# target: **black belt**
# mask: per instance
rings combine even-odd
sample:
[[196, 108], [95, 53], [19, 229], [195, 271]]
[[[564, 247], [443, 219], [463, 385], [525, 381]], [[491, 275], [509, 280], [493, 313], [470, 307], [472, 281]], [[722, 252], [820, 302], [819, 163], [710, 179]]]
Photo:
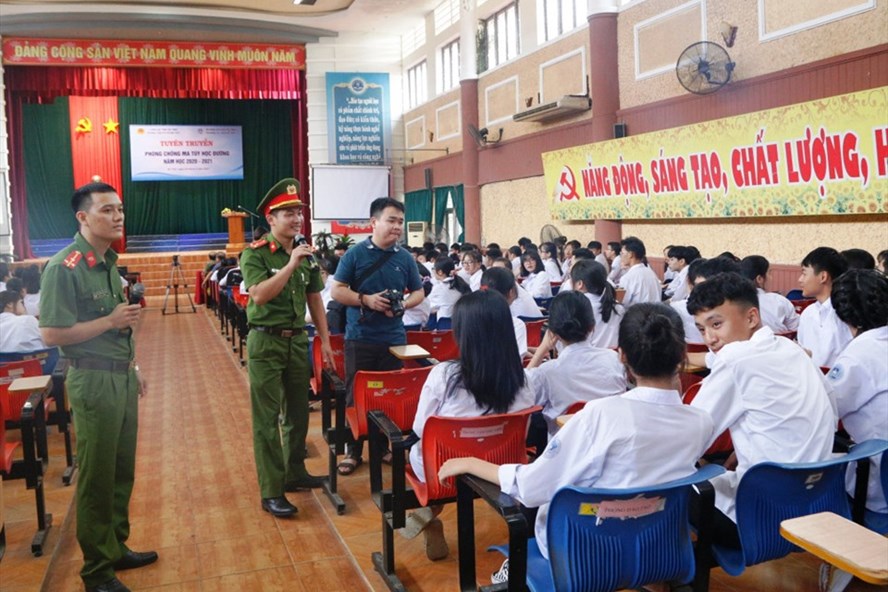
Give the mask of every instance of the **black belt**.
[[304, 332], [304, 328], [285, 328], [250, 325], [250, 329], [271, 335], [286, 338], [291, 338], [295, 336], [300, 335]]
[[127, 372], [135, 366], [134, 361], [118, 361], [96, 358], [73, 358], [69, 360], [73, 367], [77, 369], [94, 370], [123, 373]]

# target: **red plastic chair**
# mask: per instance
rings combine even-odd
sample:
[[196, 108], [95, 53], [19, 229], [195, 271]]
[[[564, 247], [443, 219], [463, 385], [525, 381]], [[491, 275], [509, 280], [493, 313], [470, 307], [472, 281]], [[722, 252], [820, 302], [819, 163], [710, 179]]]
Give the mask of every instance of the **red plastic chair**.
[[353, 386], [355, 406], [346, 408], [346, 417], [355, 440], [368, 435], [367, 413], [374, 410], [380, 410], [396, 425], [404, 432], [411, 430], [417, 409], [420, 393], [433, 366], [422, 367], [392, 371], [358, 371], [355, 375]]
[[22, 408], [30, 393], [10, 395], [8, 391], [10, 385], [15, 379], [33, 376], [39, 376], [43, 373], [40, 361], [36, 359], [18, 361], [5, 363], [0, 366], [0, 407], [5, 421], [18, 423], [21, 419]]
[[687, 343], [687, 353], [705, 353], [709, 351], [709, 348], [703, 343]]
[[[310, 378], [310, 385], [313, 391], [316, 395], [320, 394], [322, 382], [323, 360], [320, 336], [314, 335], [312, 345], [312, 360], [313, 372]], [[330, 342], [334, 357], [334, 371], [340, 377], [345, 377], [344, 348], [344, 334], [338, 334], [336, 335], [330, 335]]]
[[545, 318], [541, 318], [541, 319], [529, 321], [524, 321], [527, 331], [527, 343], [529, 347], [537, 347], [541, 344], [542, 338], [542, 326], [549, 320]]
[[[686, 394], [693, 385], [699, 384], [703, 380], [703, 376], [694, 373], [680, 372], [679, 376], [681, 385], [681, 392]], [[696, 390], [694, 392], [696, 395]], [[697, 389], [699, 389], [698, 385]]]
[[577, 413], [583, 409], [587, 403], [587, 401], [576, 401], [570, 405], [567, 409], [564, 414], [567, 415], [572, 415]]
[[[708, 455], [730, 453], [734, 451], [730, 432], [726, 430], [716, 439], [708, 450], [704, 454], [704, 456]], [[682, 400], [684, 404], [689, 405], [697, 395], [702, 385], [702, 380], [693, 384], [683, 393]]]
[[459, 349], [454, 339], [452, 331], [406, 331], [407, 343], [421, 346], [426, 350], [430, 352], [431, 357], [436, 359], [440, 362], [457, 359], [459, 353]]

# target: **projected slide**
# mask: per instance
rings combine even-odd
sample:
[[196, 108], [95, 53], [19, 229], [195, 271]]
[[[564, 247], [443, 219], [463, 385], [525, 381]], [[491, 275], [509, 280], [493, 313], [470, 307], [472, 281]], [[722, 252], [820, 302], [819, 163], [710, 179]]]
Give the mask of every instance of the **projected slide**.
[[154, 125], [130, 125], [131, 169], [132, 181], [223, 180], [243, 180], [242, 126]]

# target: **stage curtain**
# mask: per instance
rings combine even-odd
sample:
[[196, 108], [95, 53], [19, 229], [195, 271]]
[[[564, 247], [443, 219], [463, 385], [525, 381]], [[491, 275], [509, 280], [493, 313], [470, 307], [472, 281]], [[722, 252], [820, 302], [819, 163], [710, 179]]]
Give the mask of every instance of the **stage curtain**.
[[[293, 132], [293, 176], [300, 181], [302, 201], [309, 207], [306, 211], [303, 229], [303, 234], [308, 237], [312, 237], [310, 182], [310, 172], [308, 164], [308, 140], [307, 125], [308, 117], [306, 100], [290, 101], [292, 106], [291, 117]], [[305, 71], [299, 71], [299, 88], [305, 88]], [[263, 219], [263, 225], [267, 225]]]
[[[24, 172], [19, 183], [14, 184], [23, 192], [24, 201], [19, 204], [14, 193], [13, 213], [14, 237], [24, 234], [26, 245], [28, 237], [35, 239], [55, 239], [72, 237], [78, 228], [70, 204], [74, 183], [69, 122], [69, 102], [67, 98], [58, 98], [54, 103], [38, 105], [32, 104], [22, 105], [22, 127], [28, 132], [21, 135], [23, 157], [18, 164]], [[16, 240], [16, 253], [24, 257], [30, 257], [30, 246], [25, 252]], [[27, 232], [22, 234], [19, 223], [24, 216]], [[11, 162], [14, 169], [17, 163]]]
[[464, 231], [465, 225], [464, 189], [463, 184], [453, 186], [453, 190], [452, 199], [457, 219], [460, 225], [461, 232], [456, 242], [462, 243], [465, 239], [465, 235]]
[[452, 188], [449, 186], [445, 186], [434, 188], [435, 202], [435, 213], [434, 222], [436, 231], [440, 232], [443, 227], [446, 213], [447, 198]]
[[[180, 100], [121, 98], [118, 103], [121, 126], [121, 159], [124, 179], [122, 184], [127, 206], [127, 231], [129, 235], [225, 232], [227, 227], [220, 213], [223, 208], [235, 209], [239, 204], [255, 212], [257, 203], [278, 180], [294, 175], [294, 147], [291, 118], [292, 106], [290, 101]], [[187, 125], [241, 125], [243, 133], [244, 178], [240, 181], [152, 181], [132, 182], [131, 173], [129, 125], [150, 125], [172, 124]], [[261, 221], [255, 219], [246, 225], [247, 232]]]
[[431, 192], [426, 189], [406, 192], [404, 201], [405, 205], [405, 222], [418, 221], [431, 222], [432, 216], [432, 199]]

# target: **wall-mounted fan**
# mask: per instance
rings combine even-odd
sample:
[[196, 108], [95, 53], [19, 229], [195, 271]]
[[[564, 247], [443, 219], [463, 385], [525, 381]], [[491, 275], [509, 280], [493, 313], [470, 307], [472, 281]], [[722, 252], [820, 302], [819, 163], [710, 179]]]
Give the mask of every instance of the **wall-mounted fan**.
[[730, 81], [735, 65], [725, 49], [716, 43], [705, 41], [701, 41], [693, 44], [686, 48], [679, 57], [676, 66], [677, 77], [682, 86], [690, 92], [702, 95], [713, 93], [725, 85]]
[[487, 127], [479, 129], [472, 124], [468, 124], [468, 131], [473, 138], [478, 148], [482, 148], [491, 145], [496, 145], [502, 138], [503, 129], [499, 128], [498, 134], [496, 138], [491, 138]]
[[541, 228], [540, 235], [540, 244], [547, 242], [552, 242], [557, 244], [558, 240], [563, 237], [563, 235], [558, 228], [551, 224], [546, 224]]

